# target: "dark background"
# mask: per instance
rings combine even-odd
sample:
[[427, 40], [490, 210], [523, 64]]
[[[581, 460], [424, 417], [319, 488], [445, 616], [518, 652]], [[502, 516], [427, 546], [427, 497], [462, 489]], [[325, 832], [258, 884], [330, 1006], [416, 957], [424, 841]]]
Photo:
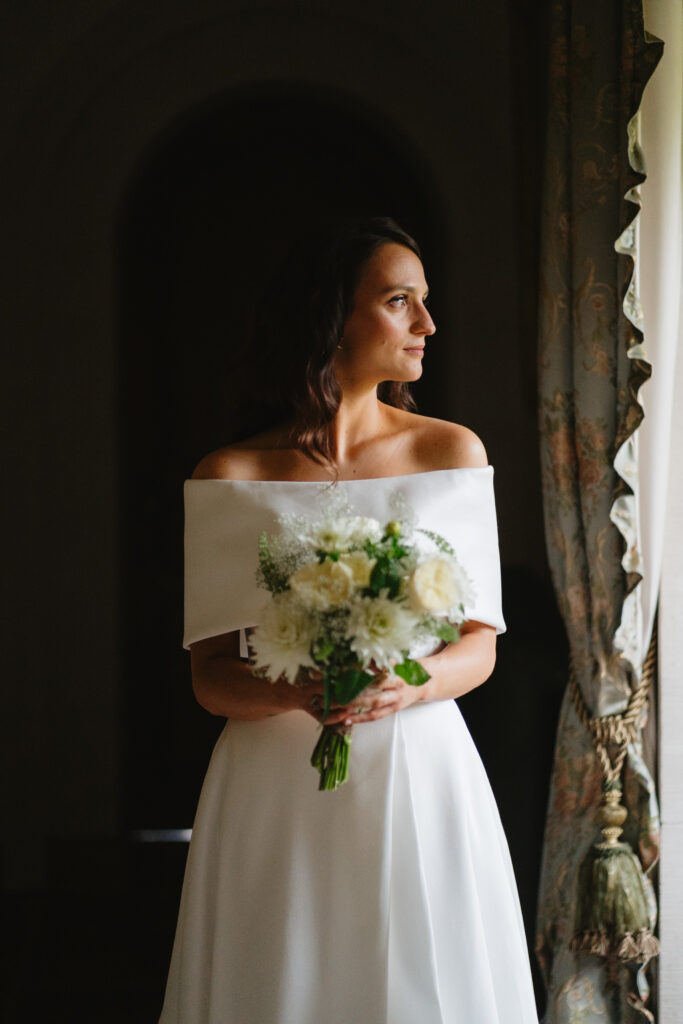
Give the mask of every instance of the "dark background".
[[18, 4], [5, 14], [8, 82], [2, 91], [4, 283], [8, 349], [2, 404], [3, 435], [7, 440], [4, 603], [6, 682], [0, 740], [8, 761], [1, 858], [7, 910], [2, 986], [7, 1021], [155, 1021], [160, 1008], [186, 853], [184, 844], [138, 842], [139, 829], [189, 828], [212, 744], [221, 726], [192, 701], [187, 653], [182, 651], [182, 483], [203, 454], [258, 426], [257, 355], [245, 344], [255, 298], [268, 270], [302, 220], [327, 210], [388, 214], [415, 236], [422, 246], [437, 331], [415, 392], [421, 412], [465, 423], [483, 438], [495, 475], [506, 623], [493, 678], [459, 702], [491, 778], [513, 857], [531, 947], [555, 719], [565, 678], [566, 645], [546, 566], [538, 458], [535, 363], [538, 231], [545, 105], [546, 3], [497, 0], [487, 4], [343, 2], [323, 4], [132, 2]]

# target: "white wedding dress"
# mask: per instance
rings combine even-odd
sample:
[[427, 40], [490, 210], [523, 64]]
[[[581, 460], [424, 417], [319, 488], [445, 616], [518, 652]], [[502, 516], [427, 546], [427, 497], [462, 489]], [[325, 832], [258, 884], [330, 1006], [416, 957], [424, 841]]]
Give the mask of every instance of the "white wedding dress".
[[[537, 1024], [524, 930], [507, 845], [487, 776], [455, 701], [417, 704], [397, 714], [353, 727], [349, 781], [334, 792], [318, 792], [318, 774], [308, 763], [320, 729], [308, 713], [292, 712], [255, 722], [228, 721], [211, 756], [194, 824], [169, 975], [160, 1024]], [[256, 586], [257, 541], [261, 531], [278, 532], [277, 513], [314, 514], [325, 485], [306, 482], [243, 482], [206, 480], [186, 482], [185, 646], [203, 638], [255, 625], [268, 594]], [[499, 557], [492, 466], [339, 483], [357, 512], [386, 521], [395, 517], [396, 492], [414, 509], [421, 525], [447, 536], [475, 586], [478, 597], [469, 618], [506, 630], [501, 610]]]

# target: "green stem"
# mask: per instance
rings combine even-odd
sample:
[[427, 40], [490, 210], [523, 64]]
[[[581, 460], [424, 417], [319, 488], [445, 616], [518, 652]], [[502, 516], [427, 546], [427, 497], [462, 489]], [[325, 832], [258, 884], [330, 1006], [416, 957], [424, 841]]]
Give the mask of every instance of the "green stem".
[[319, 790], [334, 790], [348, 780], [349, 750], [351, 741], [350, 728], [346, 726], [324, 726], [311, 758], [311, 764], [318, 769], [320, 776]]

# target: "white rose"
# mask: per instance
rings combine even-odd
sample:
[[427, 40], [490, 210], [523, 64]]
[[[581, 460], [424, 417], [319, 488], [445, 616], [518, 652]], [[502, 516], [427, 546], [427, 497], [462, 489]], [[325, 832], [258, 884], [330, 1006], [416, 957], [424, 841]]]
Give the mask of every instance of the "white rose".
[[261, 622], [255, 629], [249, 639], [255, 667], [267, 671], [272, 682], [283, 675], [293, 684], [300, 667], [316, 667], [309, 650], [314, 637], [314, 619], [289, 591], [273, 597], [265, 608]]
[[325, 559], [322, 563], [312, 562], [303, 566], [294, 573], [289, 582], [292, 591], [307, 607], [324, 610], [343, 603], [349, 599], [354, 589], [353, 570], [341, 560]]
[[471, 583], [459, 563], [451, 557], [444, 555], [435, 555], [420, 562], [413, 571], [408, 586], [411, 603], [417, 610], [434, 614], [453, 612], [460, 604], [465, 605], [471, 602], [473, 595]]
[[350, 570], [355, 588], [361, 589], [369, 586], [372, 570], [377, 560], [369, 558], [365, 552], [359, 551], [345, 553], [340, 556], [339, 562]]

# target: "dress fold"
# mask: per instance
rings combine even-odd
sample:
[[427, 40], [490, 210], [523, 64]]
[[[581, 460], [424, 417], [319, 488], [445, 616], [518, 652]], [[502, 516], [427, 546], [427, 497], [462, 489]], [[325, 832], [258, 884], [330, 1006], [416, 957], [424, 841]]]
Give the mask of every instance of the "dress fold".
[[411, 785], [409, 760], [407, 756], [405, 730], [406, 714], [395, 715], [395, 766], [392, 779], [391, 880], [391, 907], [388, 973], [389, 1003], [388, 1022], [420, 1020], [421, 1024], [445, 1024], [441, 1006], [434, 934], [419, 833], [420, 824]]

